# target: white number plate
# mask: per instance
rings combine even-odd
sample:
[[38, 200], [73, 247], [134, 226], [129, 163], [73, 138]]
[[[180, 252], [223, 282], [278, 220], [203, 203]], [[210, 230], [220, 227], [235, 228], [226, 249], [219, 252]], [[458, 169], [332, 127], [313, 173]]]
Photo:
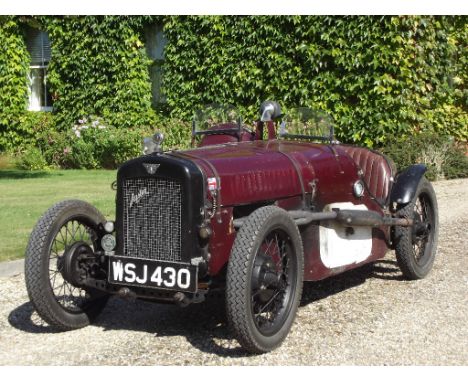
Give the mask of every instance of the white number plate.
[[112, 284], [119, 284], [170, 290], [190, 292], [196, 292], [197, 288], [197, 274], [198, 268], [190, 264], [166, 262], [153, 260], [119, 257], [109, 257], [109, 266], [108, 281]]

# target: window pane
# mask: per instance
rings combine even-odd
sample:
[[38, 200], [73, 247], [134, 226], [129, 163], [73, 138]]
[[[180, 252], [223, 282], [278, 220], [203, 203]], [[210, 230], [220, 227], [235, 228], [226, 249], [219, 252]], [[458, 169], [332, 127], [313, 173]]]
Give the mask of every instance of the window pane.
[[152, 104], [155, 109], [162, 103], [166, 101], [163, 93], [162, 95], [162, 80], [163, 72], [162, 65], [164, 61], [164, 49], [167, 43], [167, 40], [163, 33], [163, 29], [161, 25], [148, 25], [145, 30], [146, 38], [146, 47], [148, 56], [154, 61], [150, 68], [150, 76], [152, 87]]
[[35, 66], [38, 65], [44, 66], [50, 61], [51, 57], [51, 50], [49, 38], [47, 33], [43, 31], [30, 27], [26, 27], [26, 41], [27, 49], [31, 57], [31, 65]]
[[161, 25], [151, 25], [146, 28], [146, 45], [147, 53], [150, 58], [154, 60], [164, 60], [164, 49], [167, 43], [167, 39], [164, 35]]
[[165, 98], [162, 92], [161, 88], [162, 82], [163, 70], [161, 64], [157, 63], [153, 63], [153, 64], [150, 68], [150, 77], [152, 89], [152, 106], [157, 107], [161, 102], [165, 102]]
[[46, 81], [46, 67], [40, 67], [38, 68], [30, 68], [30, 74], [29, 78], [30, 82], [29, 103], [29, 110], [36, 111], [46, 110], [50, 110], [52, 106], [52, 99]]
[[41, 110], [42, 103], [41, 96], [44, 92], [43, 87], [43, 77], [42, 73], [43, 73], [42, 69], [38, 68], [31, 68], [30, 71], [30, 83], [29, 106], [29, 110], [37, 111]]

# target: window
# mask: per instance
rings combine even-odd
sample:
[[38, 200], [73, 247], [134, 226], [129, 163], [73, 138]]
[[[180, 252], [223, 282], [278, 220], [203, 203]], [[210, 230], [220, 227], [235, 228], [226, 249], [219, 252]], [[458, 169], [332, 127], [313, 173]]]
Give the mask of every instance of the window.
[[151, 25], [146, 28], [146, 45], [147, 53], [150, 58], [153, 61], [150, 68], [150, 77], [152, 85], [152, 105], [155, 109], [162, 103], [166, 101], [165, 97], [161, 90], [162, 86], [163, 67], [164, 59], [164, 49], [167, 43], [167, 39], [165, 37], [161, 25]]
[[32, 111], [52, 111], [52, 99], [47, 82], [47, 69], [51, 56], [50, 42], [46, 32], [30, 27], [26, 28], [26, 45], [31, 58], [29, 77], [29, 104], [28, 109]]

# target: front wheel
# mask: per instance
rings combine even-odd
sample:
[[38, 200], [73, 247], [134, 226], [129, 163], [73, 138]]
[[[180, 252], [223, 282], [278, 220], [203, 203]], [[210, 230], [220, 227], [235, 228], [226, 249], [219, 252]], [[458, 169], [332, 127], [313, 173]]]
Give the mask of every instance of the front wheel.
[[86, 273], [86, 266], [93, 257], [93, 253], [96, 247], [98, 224], [104, 222], [104, 217], [91, 205], [85, 202], [77, 200], [66, 200], [51, 207], [39, 220], [31, 234], [26, 252], [25, 263], [25, 278], [28, 295], [35, 309], [41, 318], [52, 326], [60, 330], [68, 330], [80, 328], [89, 324], [103, 309], [107, 301], [108, 297], [99, 291], [85, 288], [80, 285], [80, 278]]
[[303, 248], [301, 238], [297, 227], [285, 210], [273, 206], [267, 206], [254, 211], [246, 220], [237, 234], [230, 257], [227, 272], [226, 304], [228, 321], [239, 343], [250, 353], [262, 353], [270, 351], [279, 346], [288, 334], [295, 317], [302, 293], [303, 275]]
[[422, 279], [429, 273], [432, 268], [436, 253], [438, 234], [438, 209], [436, 197], [433, 187], [427, 179], [423, 178], [419, 184], [416, 194], [412, 201], [403, 208], [397, 211], [397, 216], [405, 218], [413, 219], [413, 226], [409, 227], [395, 227], [395, 250], [398, 264], [403, 274], [406, 278], [411, 280]]

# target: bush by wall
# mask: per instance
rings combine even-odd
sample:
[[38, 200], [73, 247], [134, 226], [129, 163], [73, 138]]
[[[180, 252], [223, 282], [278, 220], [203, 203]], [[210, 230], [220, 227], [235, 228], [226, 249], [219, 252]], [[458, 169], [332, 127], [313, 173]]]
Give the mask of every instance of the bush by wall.
[[452, 137], [431, 133], [423, 133], [403, 139], [401, 138], [391, 138], [381, 150], [394, 160], [399, 171], [415, 163], [422, 163], [427, 165], [428, 169], [426, 176], [429, 180], [437, 180], [468, 177], [468, 158], [465, 154], [466, 147], [459, 144]]
[[156, 130], [161, 131], [165, 135], [164, 148], [183, 148], [189, 146], [191, 129], [190, 124], [175, 120], [161, 120], [156, 127], [122, 128], [116, 128], [99, 116], [88, 116], [78, 120], [76, 124], [66, 131], [59, 131], [52, 129], [47, 129], [38, 133], [35, 143], [17, 153], [19, 159], [17, 163], [20, 168], [27, 169], [43, 169], [51, 167], [61, 168], [94, 169], [99, 168], [114, 169], [124, 162], [141, 154], [143, 137], [152, 135]]

